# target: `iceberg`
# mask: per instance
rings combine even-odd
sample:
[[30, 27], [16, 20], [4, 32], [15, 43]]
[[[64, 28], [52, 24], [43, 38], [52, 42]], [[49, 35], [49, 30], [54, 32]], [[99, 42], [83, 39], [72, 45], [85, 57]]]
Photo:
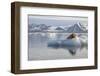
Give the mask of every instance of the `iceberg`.
[[80, 47], [82, 45], [80, 40], [78, 36], [76, 34], [72, 34], [68, 37], [66, 38], [68, 39], [60, 40], [52, 40], [48, 42], [48, 46], [55, 47]]

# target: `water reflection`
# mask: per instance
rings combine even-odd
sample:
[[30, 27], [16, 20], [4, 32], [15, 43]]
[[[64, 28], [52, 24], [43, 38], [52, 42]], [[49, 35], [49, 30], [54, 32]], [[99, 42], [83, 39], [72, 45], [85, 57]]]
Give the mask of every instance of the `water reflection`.
[[[87, 56], [88, 50], [87, 45], [85, 46], [78, 47], [60, 46], [56, 43], [55, 44], [57, 45], [53, 46], [48, 45], [48, 41], [52, 41], [55, 40], [53, 41], [57, 40], [59, 44], [60, 42], [61, 44], [60, 40], [63, 40], [67, 38], [70, 33], [29, 33], [28, 36], [28, 47], [29, 51], [28, 49], [29, 60], [30, 60], [34, 59], [32, 60], [46, 59], [46, 58], [49, 59], [58, 59], [62, 58], [60, 59], [67, 58], [65, 59], [70, 58], [86, 58]], [[87, 42], [88, 42], [87, 33], [82, 34], [82, 33], [80, 34], [79, 32], [78, 36], [83, 40]]]
[[77, 51], [79, 51], [80, 50], [81, 52], [81, 47], [61, 47], [64, 49], [68, 50], [71, 55], [75, 55]]
[[87, 46], [82, 46], [76, 47], [72, 46], [68, 47], [70, 46], [64, 46], [54, 45], [56, 46], [52, 45], [54, 46], [48, 45], [47, 47], [54, 49], [60, 49], [61, 48], [67, 51], [70, 51], [68, 52], [72, 55], [75, 55], [77, 51], [81, 51], [85, 48], [87, 48]]

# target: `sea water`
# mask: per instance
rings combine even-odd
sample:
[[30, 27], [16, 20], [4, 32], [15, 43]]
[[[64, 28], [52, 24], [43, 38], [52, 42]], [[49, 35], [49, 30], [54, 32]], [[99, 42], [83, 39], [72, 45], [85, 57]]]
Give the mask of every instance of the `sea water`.
[[[58, 41], [62, 40], [66, 40], [67, 38], [70, 34], [71, 33], [44, 33], [38, 32], [36, 33], [28, 33], [28, 60], [48, 60], [63, 59], [74, 59], [87, 58], [88, 56], [88, 46], [86, 45], [87, 46], [75, 47], [59, 47], [53, 48], [55, 47], [49, 47], [48, 44], [49, 41], [56, 41], [54, 40]], [[88, 41], [88, 37], [87, 33], [77, 33], [77, 36], [82, 40], [86, 40], [87, 43]]]

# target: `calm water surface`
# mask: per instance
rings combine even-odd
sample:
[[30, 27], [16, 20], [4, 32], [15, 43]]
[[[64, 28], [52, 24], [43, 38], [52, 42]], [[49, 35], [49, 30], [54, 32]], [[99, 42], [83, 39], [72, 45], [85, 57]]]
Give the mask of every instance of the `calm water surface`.
[[[28, 60], [48, 60], [63, 59], [72, 59], [87, 58], [88, 56], [88, 50], [87, 46], [77, 47], [62, 47], [64, 48], [56, 47], [57, 48], [52, 47], [48, 47], [48, 42], [54, 40], [59, 40], [57, 41], [62, 40], [63, 40], [67, 38], [69, 34], [70, 33], [29, 33], [28, 36], [28, 45], [29, 43], [28, 48]], [[87, 37], [87, 33], [80, 33], [82, 34], [77, 34], [79, 37], [80, 38], [84, 40], [85, 40], [89, 39]]]

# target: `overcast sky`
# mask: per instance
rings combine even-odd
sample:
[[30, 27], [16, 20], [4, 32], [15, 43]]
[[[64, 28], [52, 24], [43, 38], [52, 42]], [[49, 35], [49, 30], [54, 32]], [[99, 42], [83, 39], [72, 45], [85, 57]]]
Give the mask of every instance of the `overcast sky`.
[[34, 15], [30, 15], [28, 16], [28, 20], [29, 22], [27, 23], [31, 24], [35, 23], [36, 24], [45, 24], [49, 26], [49, 25], [54, 26], [63, 26], [72, 25], [78, 22], [82, 23], [83, 24], [88, 25], [88, 18], [86, 17], [69, 17], [65, 16], [67, 17], [63, 16], [47, 16], [39, 15], [41, 16]]

